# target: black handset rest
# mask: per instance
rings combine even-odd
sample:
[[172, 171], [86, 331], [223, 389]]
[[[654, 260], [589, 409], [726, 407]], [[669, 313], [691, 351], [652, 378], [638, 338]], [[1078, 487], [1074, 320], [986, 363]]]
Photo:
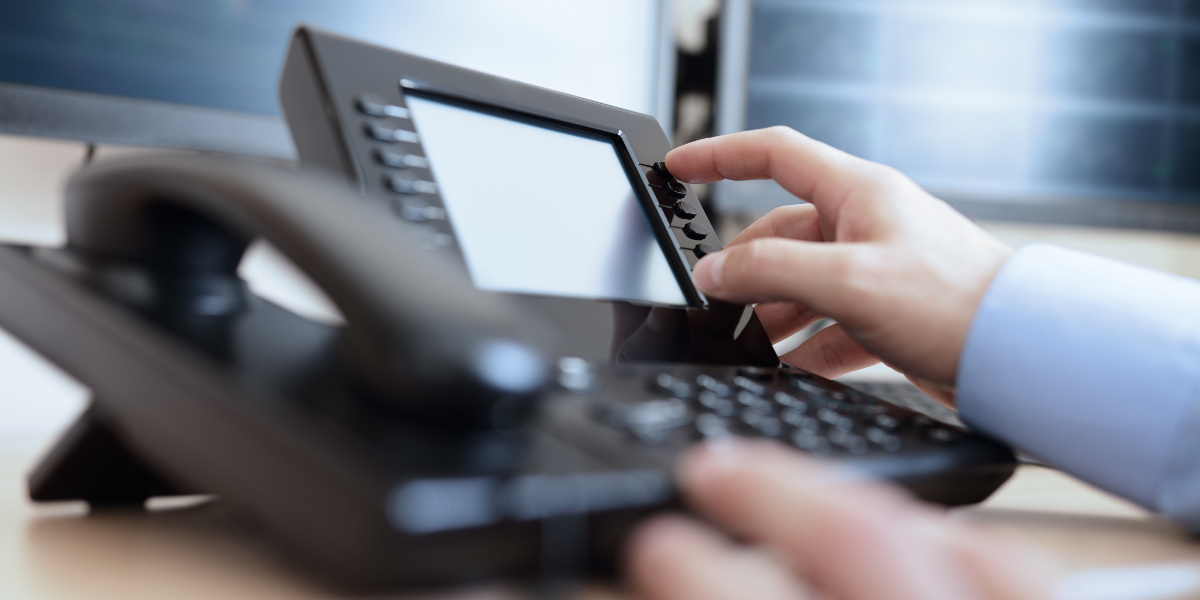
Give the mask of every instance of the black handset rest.
[[539, 348], [545, 339], [536, 333], [537, 326], [500, 299], [476, 292], [460, 271], [417, 249], [389, 219], [378, 217], [367, 203], [358, 202], [343, 186], [308, 173], [217, 158], [154, 157], [111, 162], [87, 169], [72, 179], [65, 194], [70, 248], [86, 256], [134, 263], [169, 272], [233, 271], [249, 243], [259, 237], [283, 252], [323, 289], [345, 317], [348, 363], [366, 390], [409, 414], [440, 423], [477, 426], [490, 424], [498, 402], [513, 409], [540, 390], [549, 370]]

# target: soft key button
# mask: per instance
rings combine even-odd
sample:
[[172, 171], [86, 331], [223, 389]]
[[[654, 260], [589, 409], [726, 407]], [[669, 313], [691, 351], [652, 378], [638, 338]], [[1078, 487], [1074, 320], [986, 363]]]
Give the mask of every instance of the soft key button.
[[703, 225], [699, 223], [689, 223], [683, 227], [683, 231], [686, 236], [692, 239], [697, 240], [705, 239], [709, 234], [709, 230]]
[[707, 255], [719, 251], [719, 248], [712, 244], [707, 243], [703, 243], [696, 246], [693, 251], [697, 258], [702, 258]]
[[663, 184], [662, 188], [668, 197], [672, 199], [679, 200], [685, 198], [687, 195], [687, 191], [683, 184], [674, 179], [669, 179]]
[[698, 211], [697, 207], [690, 203], [685, 201], [678, 201], [672, 206], [672, 210], [676, 216], [682, 219], [690, 219], [694, 218], [698, 215]]
[[428, 168], [428, 161], [425, 157], [413, 154], [408, 154], [378, 149], [375, 154], [378, 162], [386, 166], [396, 168]]
[[385, 99], [380, 96], [372, 94], [361, 94], [356, 100], [356, 105], [360, 112], [369, 116], [380, 117], [409, 118], [409, 110], [403, 107], [388, 103]]
[[409, 195], [418, 194], [434, 194], [437, 190], [436, 184], [430, 181], [409, 179], [398, 175], [391, 175], [384, 178], [389, 189], [397, 193]]
[[399, 142], [416, 143], [419, 139], [415, 132], [383, 126], [378, 124], [369, 123], [365, 125], [366, 133], [374, 139], [385, 142]]
[[423, 201], [406, 198], [397, 198], [393, 205], [394, 210], [398, 213], [400, 217], [408, 221], [419, 223], [434, 220], [441, 220], [445, 219], [445, 211], [440, 207], [431, 205]]

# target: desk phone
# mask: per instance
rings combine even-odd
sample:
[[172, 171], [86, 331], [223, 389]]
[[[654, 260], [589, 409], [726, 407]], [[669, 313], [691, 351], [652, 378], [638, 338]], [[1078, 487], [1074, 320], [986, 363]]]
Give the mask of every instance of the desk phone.
[[[700, 440], [732, 435], [768, 438], [896, 482], [926, 500], [952, 505], [981, 501], [1011, 475], [1015, 462], [1007, 447], [779, 362], [752, 308], [705, 297], [692, 282], [691, 266], [722, 245], [693, 191], [663, 168], [669, 142], [654, 118], [302, 27], [294, 35], [280, 82], [280, 97], [300, 155], [301, 171], [222, 158], [145, 158], [95, 165], [74, 176], [67, 190], [68, 244], [64, 249], [0, 248], [0, 325], [95, 390], [92, 406], [29, 476], [34, 500], [87, 500], [95, 507], [141, 505], [149, 496], [207, 492], [243, 511], [307, 572], [344, 587], [381, 587], [536, 574], [611, 573], [624, 535], [647, 513], [678, 507], [671, 472], [681, 451]], [[309, 321], [250, 293], [235, 271], [249, 242], [264, 238], [306, 272], [342, 312], [344, 324]]]

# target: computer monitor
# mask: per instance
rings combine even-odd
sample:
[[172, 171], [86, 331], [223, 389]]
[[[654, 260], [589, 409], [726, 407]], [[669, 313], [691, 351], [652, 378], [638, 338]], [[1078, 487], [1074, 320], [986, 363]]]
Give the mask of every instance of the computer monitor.
[[280, 115], [276, 84], [292, 29], [301, 22], [413, 53], [653, 115], [669, 125], [673, 100], [675, 52], [667, 0], [524, 0], [515, 3], [486, 0], [349, 0], [331, 2], [288, 0], [110, 1], [43, 0], [0, 3], [0, 132], [124, 145], [178, 148], [292, 159], [296, 153]]
[[[1163, 0], [908, 0], [725, 0], [722, 15], [715, 130], [720, 133], [784, 124], [854, 154], [896, 167], [973, 218], [1200, 232], [1200, 2]], [[755, 182], [717, 185], [714, 203], [720, 211], [759, 211], [795, 200], [774, 184]]]

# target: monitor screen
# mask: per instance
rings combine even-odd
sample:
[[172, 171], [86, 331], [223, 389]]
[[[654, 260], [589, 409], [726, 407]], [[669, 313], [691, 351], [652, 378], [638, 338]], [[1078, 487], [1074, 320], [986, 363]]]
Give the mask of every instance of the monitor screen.
[[[750, 129], [784, 124], [854, 154], [899, 168], [925, 187], [952, 201], [1083, 206], [1200, 207], [1200, 13], [1189, 3], [1139, 0], [1014, 2], [1010, 1], [831, 2], [827, 0], [760, 0], [744, 9], [745, 36], [741, 41], [743, 77], [729, 94], [740, 94], [740, 122], [729, 127]], [[723, 187], [718, 202], [724, 207], [780, 204], [790, 200], [780, 189], [762, 183]]]
[[406, 98], [474, 283], [481, 289], [514, 293], [687, 306], [686, 299], [673, 274], [611, 138], [477, 110], [409, 92]]
[[350, 0], [334, 2], [311, 0], [111, 0], [100, 2], [70, 0], [0, 2], [0, 131], [98, 142], [228, 151], [289, 157], [294, 153], [281, 120], [276, 85], [292, 29], [302, 23], [381, 45], [640, 112], [667, 118], [673, 56], [663, 45], [666, 15], [663, 1], [629, 0], [579, 0], [566, 5], [556, 0], [526, 0], [516, 3], [487, 0]]

